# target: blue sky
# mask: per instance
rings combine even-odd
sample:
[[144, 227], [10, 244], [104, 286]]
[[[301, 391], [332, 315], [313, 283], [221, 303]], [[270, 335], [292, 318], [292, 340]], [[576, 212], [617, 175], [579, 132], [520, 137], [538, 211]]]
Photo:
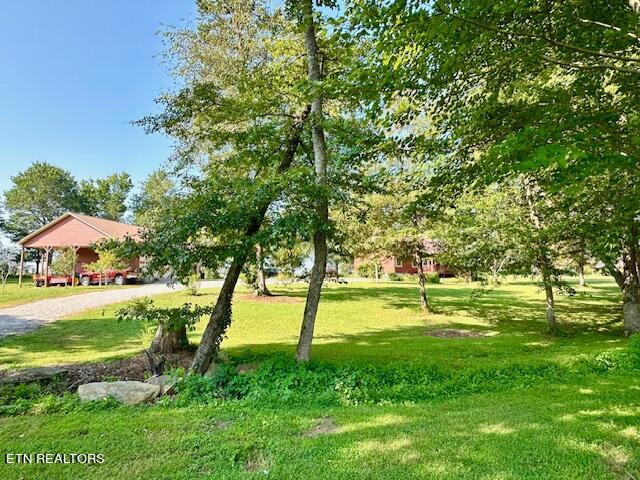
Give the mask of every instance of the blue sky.
[[159, 110], [154, 101], [161, 91], [174, 85], [158, 55], [163, 49], [161, 36], [155, 34], [166, 25], [183, 25], [195, 16], [194, 0], [0, 0], [2, 11], [0, 18], [0, 192], [10, 186], [10, 176], [26, 168], [35, 160], [46, 161], [69, 170], [76, 178], [101, 177], [117, 171], [128, 171], [137, 183], [165, 161], [171, 150], [171, 141], [159, 135], [146, 135], [142, 129], [129, 123]]

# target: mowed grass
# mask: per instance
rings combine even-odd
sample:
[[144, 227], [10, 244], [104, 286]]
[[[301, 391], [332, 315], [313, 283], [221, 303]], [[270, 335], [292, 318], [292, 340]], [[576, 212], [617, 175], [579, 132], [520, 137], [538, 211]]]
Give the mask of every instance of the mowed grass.
[[[0, 461], [0, 478], [68, 479], [258, 479], [640, 479], [640, 379], [633, 368], [617, 368], [602, 374], [590, 369], [513, 384], [512, 388], [457, 394], [420, 402], [373, 405], [325, 405], [317, 402], [264, 404], [250, 400], [218, 400], [209, 405], [192, 404], [183, 408], [175, 404], [74, 411], [70, 413], [0, 417], [0, 452], [104, 453], [103, 465], [7, 465]], [[543, 296], [530, 281], [514, 281], [472, 300], [476, 286], [451, 281], [429, 287], [435, 313], [420, 312], [415, 284], [401, 283], [330, 285], [324, 291], [316, 327], [313, 355], [316, 362], [385, 366], [404, 363], [461, 372], [482, 368], [490, 371], [513, 365], [570, 365], [582, 358], [625, 350], [628, 342], [622, 335], [620, 293], [611, 280], [594, 276], [588, 288], [574, 296], [557, 298], [562, 334], [554, 338], [545, 333]], [[143, 342], [138, 325], [116, 321], [113, 306], [51, 324], [33, 333], [0, 341], [0, 362], [7, 368], [110, 360], [140, 352]], [[304, 304], [305, 285], [274, 288], [278, 298], [258, 301], [242, 289], [235, 298], [233, 324], [222, 347], [235, 362], [256, 361], [277, 355], [293, 355]], [[215, 300], [215, 291], [193, 297], [181, 292], [155, 297], [157, 304], [208, 303]], [[486, 333], [483, 338], [436, 338], [424, 335], [428, 330], [447, 328], [472, 329]], [[190, 336], [195, 344], [204, 326], [204, 320]]]
[[76, 287], [52, 286], [45, 288], [42, 287], [36, 288], [30, 277], [23, 279], [23, 287], [19, 287], [17, 278], [10, 278], [5, 287], [4, 292], [0, 289], [0, 308], [5, 308], [35, 301], [43, 299], [63, 297], [101, 290], [117, 288], [126, 288], [126, 286], [114, 286], [116, 285], [102, 286]]
[[[63, 479], [260, 479], [427, 479], [637, 479], [640, 465], [640, 408], [638, 404], [639, 378], [614, 375], [605, 378], [587, 377], [578, 383], [543, 386], [412, 405], [356, 406], [325, 408], [313, 406], [264, 409], [230, 403], [214, 406], [195, 406], [187, 408], [149, 407], [124, 407], [108, 411], [16, 417], [0, 419], [0, 450], [7, 452], [103, 452], [106, 461], [101, 465], [0, 465], [0, 479]], [[316, 435], [308, 434], [317, 424], [330, 421], [333, 428]]]
[[[455, 368], [481, 365], [498, 366], [518, 362], [528, 363], [547, 362], [570, 363], [580, 355], [624, 348], [625, 340], [622, 333], [620, 295], [617, 285], [605, 278], [593, 277], [590, 287], [572, 297], [558, 297], [557, 308], [563, 334], [554, 338], [545, 333], [543, 296], [536, 286], [527, 281], [513, 282], [491, 291], [474, 300], [471, 296], [478, 286], [450, 281], [428, 287], [436, 313], [423, 313], [418, 306], [417, 288], [414, 284], [397, 282], [330, 285], [324, 289], [316, 325], [313, 353], [314, 359], [333, 362], [361, 362], [379, 364], [394, 362], [428, 363]], [[115, 314], [118, 305], [105, 308], [86, 312], [49, 325], [33, 333], [0, 341], [0, 364], [4, 369], [110, 360], [134, 354], [144, 348], [140, 325], [117, 321]], [[284, 352], [293, 356], [304, 308], [305, 284], [271, 289], [279, 296], [267, 300], [256, 299], [241, 288], [234, 301], [232, 325], [223, 344], [223, 350], [234, 358], [258, 358]], [[176, 305], [186, 302], [208, 304], [215, 301], [216, 291], [203, 291], [197, 297], [180, 292], [154, 297], [157, 305]], [[444, 328], [474, 329], [487, 335], [480, 338], [435, 338], [424, 335], [429, 330]], [[205, 318], [189, 336], [196, 344], [206, 323]]]

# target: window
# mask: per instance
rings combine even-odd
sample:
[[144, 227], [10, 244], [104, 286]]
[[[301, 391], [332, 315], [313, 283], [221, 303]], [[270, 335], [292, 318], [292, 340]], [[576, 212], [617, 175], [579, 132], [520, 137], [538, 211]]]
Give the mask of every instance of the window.
[[414, 258], [412, 261], [411, 266], [414, 268], [418, 268], [418, 261]]
[[395, 260], [395, 266], [398, 267], [402, 267], [403, 263], [403, 261], [401, 259], [397, 258]]

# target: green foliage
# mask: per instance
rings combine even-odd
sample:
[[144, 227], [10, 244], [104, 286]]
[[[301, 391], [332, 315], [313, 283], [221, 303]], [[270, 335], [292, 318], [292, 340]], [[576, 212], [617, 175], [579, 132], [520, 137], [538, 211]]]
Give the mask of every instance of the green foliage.
[[151, 173], [145, 180], [142, 185], [140, 193], [136, 194], [132, 199], [133, 223], [140, 226], [150, 228], [155, 224], [164, 209], [171, 200], [174, 195], [175, 182], [165, 170], [160, 169]]
[[199, 276], [198, 274], [193, 273], [183, 280], [183, 284], [185, 285], [185, 289], [189, 295], [193, 296], [197, 296], [201, 286]]
[[358, 265], [357, 272], [357, 276], [364, 278], [375, 278], [375, 263], [370, 261], [365, 261]]
[[119, 321], [130, 321], [142, 323], [144, 325], [149, 325], [162, 326], [166, 331], [177, 332], [185, 327], [189, 330], [193, 330], [196, 324], [203, 316], [212, 314], [213, 306], [192, 305], [191, 303], [185, 303], [178, 307], [166, 308], [156, 307], [152, 299], [146, 297], [142, 297], [134, 300], [125, 306], [118, 309], [115, 314]]
[[44, 162], [34, 162], [31, 166], [11, 178], [12, 185], [4, 194], [4, 206], [7, 216], [3, 226], [5, 230], [13, 240], [17, 240], [50, 222], [67, 211], [77, 211], [82, 209], [76, 181], [70, 173], [60, 168]]
[[55, 273], [72, 276], [75, 272], [76, 256], [74, 249], [69, 247], [56, 250], [53, 258], [52, 265], [52, 269]]
[[127, 209], [126, 205], [129, 194], [133, 186], [130, 175], [125, 172], [121, 173], [114, 173], [102, 179], [90, 179], [81, 181], [79, 185], [79, 194], [84, 206], [84, 212], [94, 216], [121, 222]]
[[112, 250], [104, 246], [96, 246], [95, 250], [98, 256], [98, 260], [83, 265], [84, 269], [88, 271], [99, 272], [102, 276], [108, 271], [126, 268], [127, 262], [122, 258], [117, 250]]
[[425, 279], [427, 283], [435, 284], [439, 284], [440, 282], [440, 275], [436, 272], [429, 272], [425, 274]]
[[190, 375], [181, 378], [177, 385], [176, 404], [180, 406], [205, 403], [218, 403], [225, 400], [245, 400], [254, 405], [273, 405], [309, 403], [324, 405], [409, 403], [457, 397], [500, 390], [525, 388], [543, 382], [553, 382], [566, 381], [569, 376], [587, 373], [604, 373], [635, 368], [629, 364], [626, 352], [609, 352], [591, 356], [586, 356], [567, 369], [554, 364], [529, 365], [517, 363], [501, 368], [471, 368], [460, 370], [446, 369], [436, 365], [395, 364], [386, 366], [339, 365], [322, 363], [298, 364], [285, 356], [271, 358], [262, 362], [254, 373], [237, 373], [232, 365], [219, 365], [211, 377]]

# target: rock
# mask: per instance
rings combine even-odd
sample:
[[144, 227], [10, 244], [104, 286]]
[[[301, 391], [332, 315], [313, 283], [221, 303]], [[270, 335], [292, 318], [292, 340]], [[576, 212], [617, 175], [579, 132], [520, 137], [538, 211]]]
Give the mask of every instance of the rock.
[[161, 390], [160, 386], [138, 381], [118, 381], [114, 382], [97, 382], [81, 385], [78, 389], [78, 393], [82, 402], [104, 399], [110, 397], [114, 398], [121, 403], [127, 405], [131, 405], [148, 402], [154, 399], [160, 394]]
[[36, 368], [28, 369], [16, 372], [2, 379], [1, 383], [6, 383], [17, 384], [21, 383], [44, 382], [49, 381], [58, 376], [64, 376], [68, 375], [69, 371], [68, 369], [60, 367], [40, 367]]
[[156, 385], [160, 387], [160, 396], [165, 395], [171, 395], [175, 394], [175, 381], [168, 375], [157, 375], [150, 378], [146, 381], [147, 384]]

